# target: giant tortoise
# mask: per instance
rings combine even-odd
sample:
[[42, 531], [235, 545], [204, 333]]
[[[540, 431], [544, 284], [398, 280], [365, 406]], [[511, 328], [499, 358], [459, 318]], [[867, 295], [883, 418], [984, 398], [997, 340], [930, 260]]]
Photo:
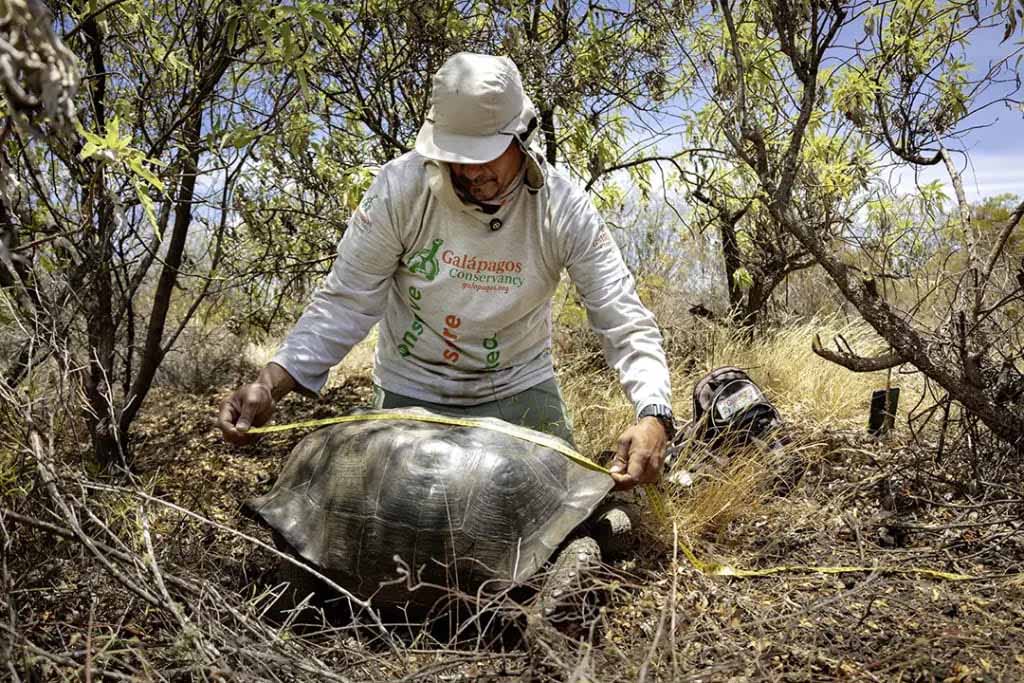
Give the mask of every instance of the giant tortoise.
[[[247, 503], [250, 510], [271, 527], [279, 544], [355, 595], [376, 605], [428, 602], [452, 588], [468, 593], [500, 590], [526, 581], [551, 559], [554, 567], [542, 595], [556, 596], [581, 567], [598, 561], [600, 550], [594, 536], [607, 538], [629, 526], [621, 507], [604, 504], [599, 525], [591, 517], [614, 485], [607, 473], [578, 463], [565, 454], [572, 449], [561, 439], [489, 417], [456, 423], [419, 407], [361, 412], [354, 421], [325, 427], [308, 435], [295, 447], [271, 491]], [[589, 530], [602, 533], [581, 534], [578, 529], [590, 517]], [[557, 561], [552, 557], [561, 546]]]

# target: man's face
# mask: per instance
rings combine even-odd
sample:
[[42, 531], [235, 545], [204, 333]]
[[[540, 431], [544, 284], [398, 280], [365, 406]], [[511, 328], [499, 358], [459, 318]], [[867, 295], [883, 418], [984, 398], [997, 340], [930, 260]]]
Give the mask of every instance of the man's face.
[[481, 164], [450, 164], [453, 181], [457, 187], [477, 201], [489, 201], [494, 199], [509, 185], [519, 172], [523, 159], [523, 153], [518, 144], [513, 144], [510, 137], [510, 144], [500, 156], [489, 162]]

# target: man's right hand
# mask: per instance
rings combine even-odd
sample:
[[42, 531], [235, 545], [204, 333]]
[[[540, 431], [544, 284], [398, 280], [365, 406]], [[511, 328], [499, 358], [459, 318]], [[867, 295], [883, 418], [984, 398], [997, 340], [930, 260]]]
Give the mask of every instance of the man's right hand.
[[225, 440], [232, 444], [243, 445], [253, 442], [256, 437], [247, 433], [250, 427], [258, 427], [267, 423], [273, 414], [276, 400], [284, 396], [296, 386], [294, 380], [281, 366], [271, 363], [264, 368], [255, 382], [241, 386], [221, 404], [218, 419], [218, 425], [222, 431]]
[[257, 381], [240, 387], [221, 404], [218, 423], [225, 440], [235, 445], [243, 445], [253, 442], [256, 437], [247, 433], [248, 429], [253, 426], [261, 426], [269, 420], [274, 410], [274, 402], [270, 387]]

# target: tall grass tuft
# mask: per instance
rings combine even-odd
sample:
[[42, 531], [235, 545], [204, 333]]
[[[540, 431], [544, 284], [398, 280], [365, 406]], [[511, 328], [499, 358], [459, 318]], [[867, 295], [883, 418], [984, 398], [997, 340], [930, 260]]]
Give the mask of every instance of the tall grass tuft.
[[[885, 351], [884, 342], [861, 320], [844, 321], [837, 316], [829, 316], [770, 330], [752, 338], [731, 328], [704, 323], [694, 328], [688, 348], [694, 349], [689, 357], [668, 357], [673, 390], [673, 410], [682, 420], [692, 416], [691, 398], [693, 386], [707, 371], [720, 366], [737, 366], [747, 371], [776, 405], [785, 419], [838, 428], [866, 424], [871, 391], [886, 385], [886, 372], [854, 373], [816, 356], [810, 347], [815, 334], [826, 344], [839, 335], [858, 353], [870, 355]], [[633, 418], [633, 410], [623, 396], [613, 373], [605, 368], [593, 368], [589, 347], [581, 352], [582, 358], [577, 358], [571, 348], [562, 348], [559, 359], [559, 377], [567, 403], [573, 412], [577, 442], [582, 446], [610, 442]], [[891, 382], [907, 384], [907, 379], [894, 374]]]
[[[683, 426], [692, 415], [692, 388], [701, 377], [715, 367], [736, 366], [746, 370], [776, 406], [785, 421], [803, 435], [829, 430], [865, 428], [872, 390], [886, 386], [887, 372], [856, 374], [814, 355], [811, 344], [817, 334], [825, 345], [839, 335], [857, 352], [868, 356], [885, 351], [885, 345], [865, 322], [828, 316], [790, 324], [752, 337], [730, 328], [701, 321], [693, 327], [690, 338], [673, 347], [693, 349], [691, 357], [668, 357], [674, 395], [673, 408]], [[819, 450], [811, 444], [798, 442], [777, 453], [755, 448], [741, 448], [729, 453], [711, 453], [695, 442], [684, 447], [677, 466], [695, 473], [692, 486], [681, 488], [665, 487], [668, 494], [668, 519], [690, 534], [718, 531], [738, 516], [753, 512], [773, 491], [787, 487], [789, 474]], [[579, 360], [563, 345], [558, 371], [566, 401], [573, 413], [577, 447], [589, 456], [614, 447], [616, 437], [634, 420], [633, 409], [623, 396], [615, 377], [608, 369], [594, 369], [589, 346], [582, 349]], [[892, 375], [892, 384], [907, 383], [907, 378]]]
[[[737, 366], [747, 371], [773, 401], [786, 418], [836, 427], [865, 423], [872, 390], [885, 387], [887, 372], [855, 373], [818, 357], [812, 350], [812, 341], [817, 334], [824, 344], [831, 344], [834, 337], [841, 337], [860, 355], [873, 355], [886, 351], [886, 345], [869, 326], [860, 319], [844, 320], [839, 316], [827, 316], [770, 330], [753, 339], [716, 325], [705, 357], [696, 359], [695, 369], [688, 371], [678, 368], [676, 359], [671, 359], [674, 390], [688, 398], [694, 384], [707, 370], [726, 365]], [[893, 376], [894, 383], [901, 379]]]

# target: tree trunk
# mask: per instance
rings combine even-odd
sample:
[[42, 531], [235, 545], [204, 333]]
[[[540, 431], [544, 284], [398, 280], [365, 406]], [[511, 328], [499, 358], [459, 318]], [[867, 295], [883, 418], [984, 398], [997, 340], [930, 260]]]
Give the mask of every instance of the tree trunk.
[[145, 343], [140, 356], [138, 372], [132, 383], [131, 393], [126, 398], [126, 404], [119, 421], [119, 428], [122, 433], [127, 432], [149, 390], [166, 350], [163, 346], [163, 336], [174, 291], [177, 281], [192, 218], [192, 209], [201, 147], [199, 143], [201, 133], [202, 109], [197, 109], [188, 122], [185, 134], [188, 147], [181, 161], [181, 179], [178, 197], [175, 203], [175, 217], [167, 252], [164, 258], [149, 318]]
[[[106, 191], [104, 170], [102, 164], [94, 163], [92, 175], [83, 192], [83, 211], [95, 213], [84, 223], [94, 223], [95, 230], [87, 247], [87, 263], [91, 270], [85, 275], [86, 289], [88, 360], [84, 391], [86, 397], [85, 416], [92, 443], [96, 462], [107, 468], [123, 461], [123, 454], [114, 416], [113, 372], [116, 328], [113, 316], [114, 300], [111, 268], [113, 257], [114, 208]], [[102, 32], [95, 18], [90, 18], [82, 27], [89, 45], [91, 66], [96, 76], [90, 83], [90, 100], [97, 129], [102, 131], [105, 127], [105, 90], [107, 74], [104, 61]]]
[[554, 119], [554, 108], [546, 108], [540, 112], [540, 130], [544, 138], [545, 150], [545, 158], [548, 164], [555, 165], [557, 158], [557, 150], [556, 135]]
[[180, 184], [174, 210], [174, 223], [166, 254], [163, 261], [146, 332], [146, 340], [139, 359], [138, 373], [132, 382], [130, 394], [126, 397], [126, 404], [121, 413], [118, 428], [123, 435], [127, 433], [152, 385], [156, 373], [168, 349], [164, 345], [164, 332], [192, 220], [192, 213], [199, 160], [203, 149], [201, 141], [204, 106], [213, 93], [230, 64], [230, 46], [223, 40], [222, 25], [212, 32], [209, 45], [216, 46], [216, 52], [211, 58], [194, 91], [194, 103], [185, 124], [184, 136], [186, 148], [181, 159]]
[[733, 315], [742, 308], [743, 290], [736, 281], [736, 274], [742, 266], [742, 261], [736, 237], [736, 227], [739, 217], [735, 212], [719, 212], [717, 221], [722, 245], [722, 254], [730, 311]]
[[114, 414], [113, 370], [116, 329], [113, 317], [114, 306], [111, 267], [113, 256], [111, 245], [113, 229], [113, 208], [106, 192], [103, 168], [98, 166], [93, 184], [86, 192], [93, 196], [85, 200], [96, 205], [96, 233], [91, 241], [88, 258], [92, 273], [86, 276], [87, 337], [89, 350], [88, 373], [84, 389], [87, 402], [85, 416], [97, 463], [108, 468], [123, 461], [123, 454]]

